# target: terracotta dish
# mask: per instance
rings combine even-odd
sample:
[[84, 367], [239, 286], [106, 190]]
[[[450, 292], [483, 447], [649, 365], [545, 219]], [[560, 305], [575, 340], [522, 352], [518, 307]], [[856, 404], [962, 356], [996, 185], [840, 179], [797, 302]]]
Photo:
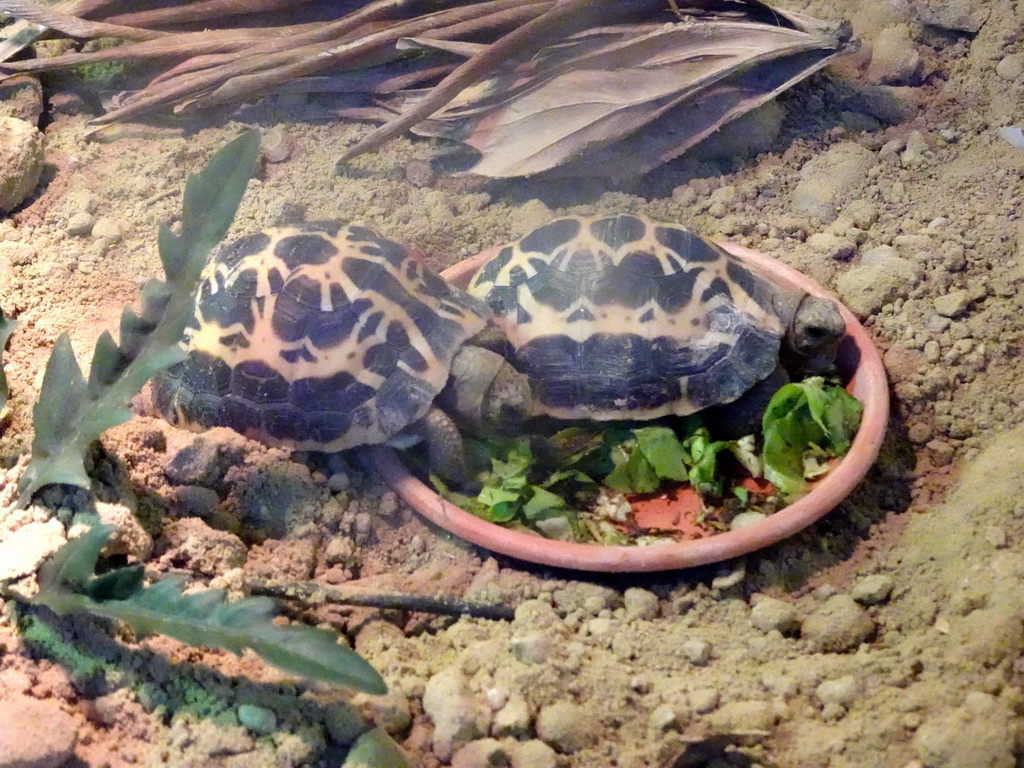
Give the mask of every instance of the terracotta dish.
[[[618, 572], [647, 572], [683, 568], [722, 561], [771, 545], [805, 528], [839, 504], [865, 475], [878, 455], [888, 420], [888, 387], [881, 358], [866, 331], [848, 309], [840, 307], [847, 324], [847, 333], [839, 352], [839, 368], [848, 382], [847, 389], [864, 404], [862, 424], [847, 455], [800, 500], [753, 525], [708, 537], [640, 546], [610, 546], [563, 542], [508, 529], [483, 520], [445, 501], [430, 487], [412, 475], [393, 449], [381, 447], [374, 448], [376, 464], [388, 483], [404, 501], [429, 520], [461, 538], [492, 551], [539, 564], [591, 571]], [[797, 271], [763, 254], [723, 241], [721, 245], [782, 285], [796, 286], [816, 295], [834, 298], [828, 291]], [[481, 265], [497, 252], [495, 248], [461, 262], [442, 273], [445, 278], [463, 287]]]

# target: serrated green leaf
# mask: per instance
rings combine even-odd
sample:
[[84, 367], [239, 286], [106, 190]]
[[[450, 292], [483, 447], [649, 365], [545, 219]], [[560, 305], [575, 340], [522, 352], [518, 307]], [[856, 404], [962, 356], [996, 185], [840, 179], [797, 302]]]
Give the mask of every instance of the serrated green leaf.
[[374, 727], [360, 735], [351, 747], [341, 768], [412, 768], [412, 764], [401, 749], [385, 731], [378, 727]]
[[[189, 252], [198, 251], [206, 254], [223, 239], [233, 220], [253, 172], [259, 151], [261, 138], [257, 130], [248, 130], [213, 155], [202, 173], [192, 176], [187, 180], [184, 194], [181, 237]], [[185, 259], [182, 280], [187, 284], [197, 283], [205, 261], [205, 255], [202, 262]]]
[[9, 391], [5, 373], [3, 367], [3, 353], [10, 336], [19, 324], [18, 321], [13, 320], [5, 316], [4, 312], [0, 308], [0, 414], [2, 414], [9, 395]]
[[260, 139], [257, 131], [247, 131], [215, 153], [203, 170], [189, 178], [184, 193], [181, 237], [162, 226], [157, 239], [168, 283], [150, 279], [143, 288], [140, 315], [129, 312], [122, 314], [120, 346], [107, 333], [100, 337], [94, 351], [88, 384], [84, 379], [66, 335], [58, 339], [46, 369], [38, 403], [33, 410], [35, 429], [31, 460], [19, 482], [19, 506], [25, 506], [37, 490], [50, 483], [64, 483], [89, 488], [83, 457], [89, 445], [108, 429], [132, 417], [127, 404], [151, 377], [184, 358], [179, 342], [194, 311], [194, 295], [209, 252], [228, 230], [255, 165]]
[[41, 566], [39, 573], [40, 589], [33, 601], [59, 613], [82, 612], [122, 621], [140, 635], [163, 634], [195, 646], [223, 648], [239, 654], [247, 647], [281, 670], [308, 678], [349, 687], [372, 694], [386, 694], [386, 684], [372, 666], [352, 650], [338, 643], [334, 632], [306, 626], [279, 626], [272, 621], [277, 612], [276, 602], [263, 596], [227, 602], [225, 589], [182, 594], [182, 580], [169, 577], [149, 587], [142, 586], [141, 570], [136, 566], [114, 570], [101, 576], [94, 575], [99, 553], [113, 529], [109, 526], [94, 526], [82, 536], [67, 543]]
[[[59, 598], [66, 594], [76, 594], [86, 590], [95, 572], [96, 566], [101, 550], [114, 530], [112, 525], [93, 525], [85, 533], [74, 539], [70, 540], [40, 566], [38, 576], [41, 593], [46, 593], [48, 597]], [[56, 612], [64, 612], [46, 602]]]
[[98, 576], [86, 585], [85, 592], [90, 598], [96, 601], [119, 600], [129, 599], [133, 594], [143, 588], [145, 567], [137, 563], [136, 565], [120, 568]]

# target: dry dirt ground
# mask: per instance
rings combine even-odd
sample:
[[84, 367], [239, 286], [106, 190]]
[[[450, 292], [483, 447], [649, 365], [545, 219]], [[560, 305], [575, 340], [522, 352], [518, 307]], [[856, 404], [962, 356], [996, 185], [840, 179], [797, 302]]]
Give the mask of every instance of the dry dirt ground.
[[[427, 253], [438, 268], [520, 234], [557, 213], [627, 210], [681, 223], [765, 251], [832, 287], [863, 319], [884, 355], [895, 401], [887, 439], [876, 467], [847, 501], [803, 533], [736, 563], [659, 575], [599, 577], [534, 567], [476, 550], [424, 524], [357, 457], [325, 459], [268, 449], [218, 429], [199, 437], [143, 416], [107, 433], [92, 461], [103, 516], [122, 525], [124, 551], [157, 571], [182, 570], [200, 582], [242, 590], [254, 576], [366, 584], [518, 605], [513, 622], [327, 606], [291, 606], [294, 618], [337, 626], [391, 684], [387, 697], [352, 696], [280, 676], [254, 657], [200, 651], [160, 637], [139, 641], [89, 619], [60, 619], [6, 602], [0, 627], [0, 765], [318, 766], [339, 764], [356, 732], [351, 707], [390, 732], [417, 766], [587, 767], [1007, 768], [1024, 763], [1024, 359], [1024, 237], [1017, 206], [1024, 189], [1024, 153], [998, 133], [1024, 114], [1024, 9], [1008, 1], [820, 2], [789, 4], [821, 18], [851, 17], [864, 44], [860, 54], [795, 89], [703, 155], [680, 159], [639, 180], [462, 184], [429, 171], [427, 142], [400, 139], [359, 163], [365, 174], [336, 175], [335, 160], [366, 128], [320, 119], [316, 103], [275, 100], [205, 124], [127, 128], [110, 144], [86, 140], [89, 101], [61, 86], [47, 90], [45, 173], [36, 193], [0, 222], [0, 306], [21, 321], [4, 358], [12, 390], [11, 412], [0, 436], [0, 567], [8, 578], [27, 553], [25, 530], [59, 537], [72, 514], [92, 507], [86, 495], [48, 492], [24, 512], [13, 509], [14, 487], [31, 440], [31, 411], [51, 344], [66, 330], [80, 359], [138, 296], [141, 279], [158, 274], [155, 229], [177, 217], [184, 178], [245, 123], [274, 132], [275, 149], [251, 184], [232, 232], [241, 233], [298, 217], [358, 219]], [[13, 734], [28, 712], [37, 726]]]

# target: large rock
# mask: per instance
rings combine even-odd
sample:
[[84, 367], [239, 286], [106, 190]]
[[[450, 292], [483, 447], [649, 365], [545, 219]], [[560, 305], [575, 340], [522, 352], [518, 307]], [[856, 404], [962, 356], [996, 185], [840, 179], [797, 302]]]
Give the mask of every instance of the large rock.
[[44, 162], [43, 135], [35, 126], [21, 119], [10, 117], [0, 117], [0, 214], [11, 211], [27, 199], [39, 182]]
[[963, 706], [931, 717], [924, 722], [915, 735], [914, 746], [922, 765], [928, 768], [1013, 768], [1017, 763], [1014, 757], [1015, 747], [1013, 716], [1004, 703], [990, 695], [975, 691], [966, 696]]
[[53, 700], [40, 700], [20, 695], [14, 695], [0, 700], [0, 766], [15, 768], [57, 768], [65, 764], [71, 757], [77, 740], [77, 729], [74, 719]]
[[917, 273], [914, 263], [897, 255], [895, 250], [887, 246], [882, 246], [864, 254], [859, 265], [839, 276], [836, 282], [836, 289], [843, 302], [861, 319], [879, 311], [881, 307], [901, 296], [905, 296], [917, 281]]
[[844, 594], [839, 594], [831, 597], [813, 613], [803, 620], [801, 627], [801, 635], [815, 652], [846, 652], [854, 650], [862, 643], [868, 640], [875, 631], [874, 622], [864, 609], [849, 596]]
[[791, 194], [791, 206], [795, 212], [816, 218], [823, 222], [832, 222], [837, 216], [838, 210], [854, 190], [864, 182], [868, 171], [876, 162], [876, 157], [871, 151], [853, 142], [844, 142], [834, 146], [822, 155], [811, 160], [801, 169], [800, 180]]

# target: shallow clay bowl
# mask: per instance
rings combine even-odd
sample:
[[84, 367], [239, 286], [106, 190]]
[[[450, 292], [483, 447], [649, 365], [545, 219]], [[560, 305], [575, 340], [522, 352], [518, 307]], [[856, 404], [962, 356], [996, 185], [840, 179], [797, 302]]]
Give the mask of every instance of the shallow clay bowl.
[[[888, 418], [888, 389], [881, 358], [863, 327], [848, 309], [840, 307], [848, 328], [839, 352], [838, 365], [849, 390], [864, 406], [862, 423], [848, 454], [800, 500], [754, 524], [712, 536], [641, 546], [610, 546], [563, 542], [505, 528], [481, 519], [449, 503], [411, 473], [393, 450], [382, 446], [373, 450], [377, 466], [395, 492], [421, 515], [459, 537], [489, 550], [538, 564], [590, 571], [619, 572], [646, 572], [684, 568], [725, 560], [768, 546], [807, 527], [842, 501], [865, 475], [878, 455]], [[782, 285], [797, 287], [815, 295], [836, 299], [829, 292], [799, 272], [767, 256], [723, 241], [721, 246]], [[478, 268], [498, 251], [494, 248], [457, 264], [441, 273], [449, 281], [464, 287]]]

